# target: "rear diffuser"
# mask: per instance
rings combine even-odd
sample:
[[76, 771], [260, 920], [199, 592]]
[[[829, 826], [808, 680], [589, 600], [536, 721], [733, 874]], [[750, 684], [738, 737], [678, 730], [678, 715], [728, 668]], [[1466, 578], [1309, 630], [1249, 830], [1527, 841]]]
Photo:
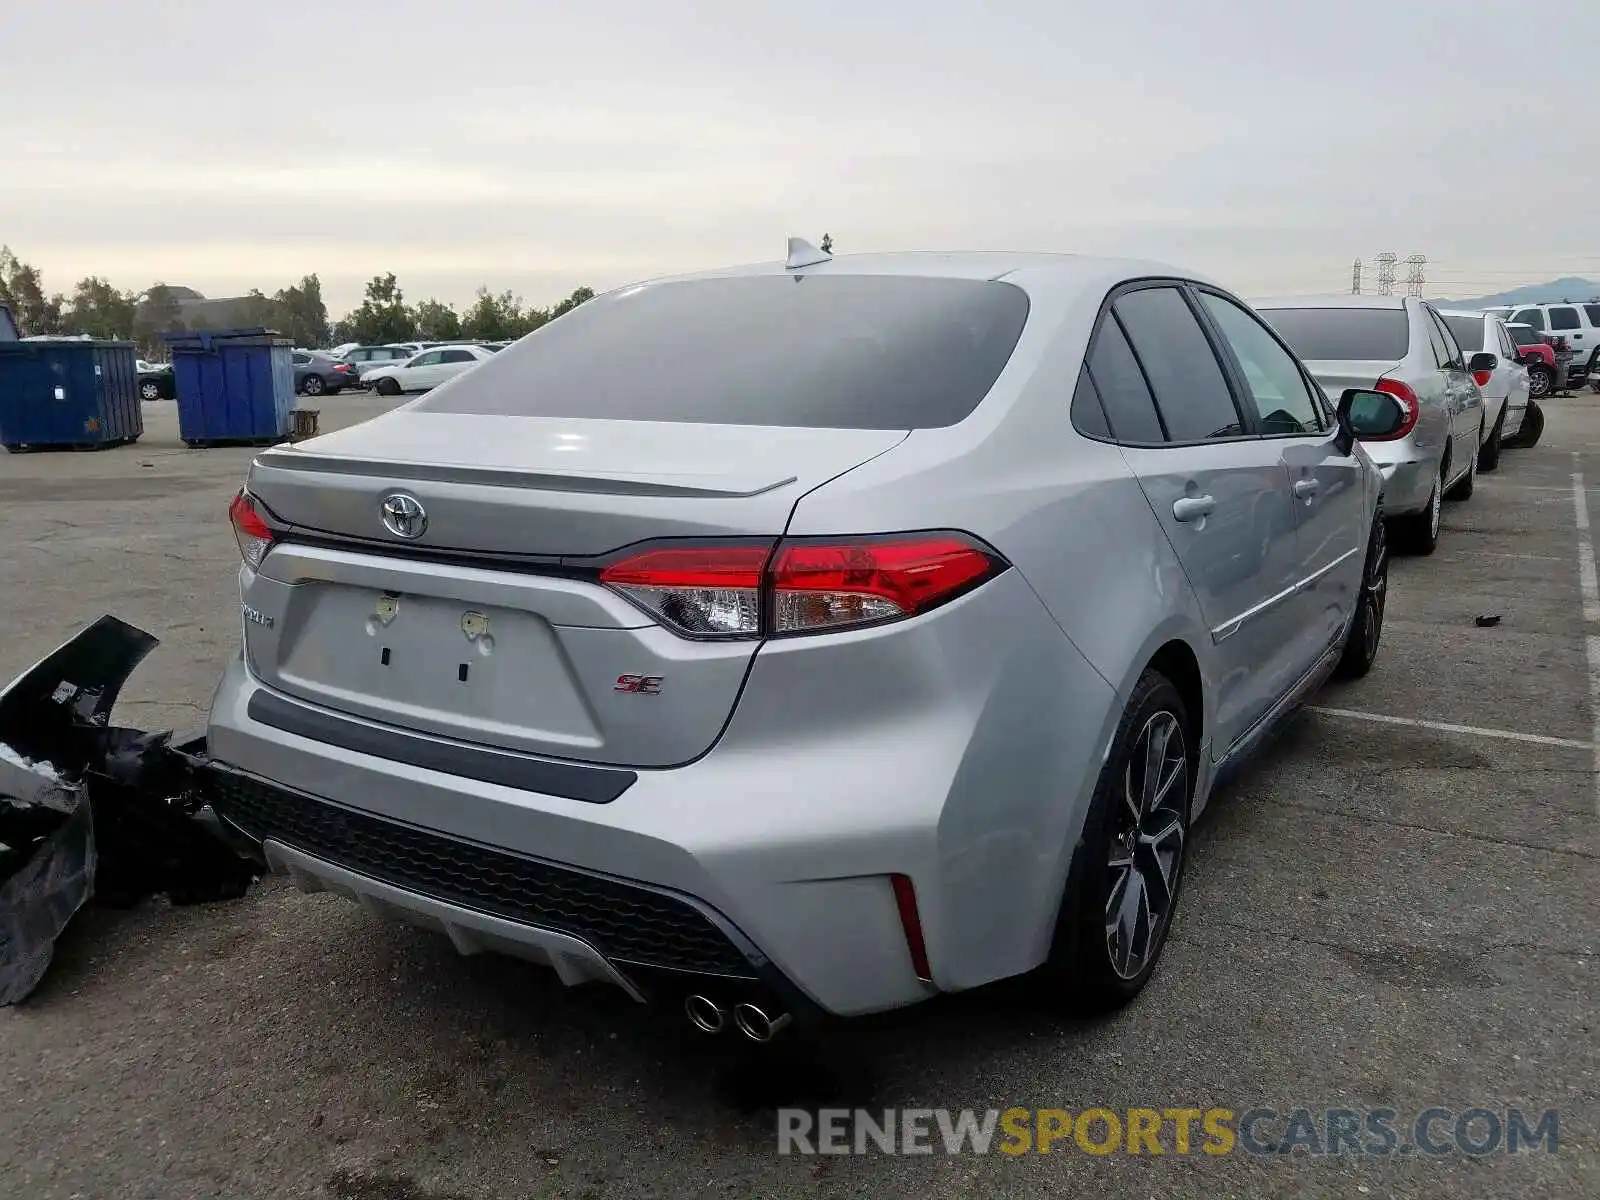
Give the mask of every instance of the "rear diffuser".
[[88, 900], [123, 908], [158, 894], [179, 905], [238, 898], [262, 872], [262, 866], [235, 851], [206, 819], [207, 761], [203, 734], [175, 739], [170, 732], [153, 733], [111, 726], [109, 718], [123, 683], [158, 642], [154, 637], [109, 615], [94, 622], [0, 692], [0, 1006], [24, 1000], [45, 976], [57, 937]]

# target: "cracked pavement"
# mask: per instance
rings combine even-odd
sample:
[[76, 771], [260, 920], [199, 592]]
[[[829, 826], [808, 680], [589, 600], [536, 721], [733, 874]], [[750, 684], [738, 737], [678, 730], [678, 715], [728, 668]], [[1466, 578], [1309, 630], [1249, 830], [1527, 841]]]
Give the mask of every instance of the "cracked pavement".
[[[1184, 898], [1162, 966], [1142, 999], [1112, 1019], [1070, 1023], [1037, 1011], [1012, 985], [987, 989], [761, 1055], [692, 1034], [676, 1012], [646, 1012], [605, 989], [564, 990], [549, 972], [501, 958], [458, 959], [440, 936], [375, 921], [349, 902], [269, 882], [240, 902], [190, 909], [89, 910], [75, 922], [43, 987], [27, 1005], [0, 1012], [0, 1195], [33, 1198], [306, 1197], [357, 1200], [674, 1196], [1578, 1197], [1600, 1195], [1600, 845], [1589, 672], [1570, 475], [1600, 483], [1600, 397], [1552, 400], [1543, 444], [1507, 452], [1470, 501], [1445, 507], [1443, 541], [1434, 557], [1395, 559], [1380, 663], [1365, 681], [1327, 688], [1313, 706], [1568, 739], [1578, 746], [1533, 743], [1307, 711], [1220, 795], [1196, 831]], [[170, 403], [148, 404], [146, 439], [113, 452], [0, 457], [1, 678], [10, 678], [104, 611], [120, 615], [163, 639], [125, 691], [119, 719], [151, 727], [196, 725], [237, 638], [236, 553], [223, 508], [248, 463], [249, 450], [186, 451], [177, 439]], [[787, 1157], [776, 1154], [775, 1105], [872, 1107], [1347, 1107], [1560, 1109], [1559, 1153], [1474, 1159], [1086, 1155], [1067, 1142], [1048, 1155]], [[380, 410], [381, 401], [340, 397], [322, 402], [325, 429]]]

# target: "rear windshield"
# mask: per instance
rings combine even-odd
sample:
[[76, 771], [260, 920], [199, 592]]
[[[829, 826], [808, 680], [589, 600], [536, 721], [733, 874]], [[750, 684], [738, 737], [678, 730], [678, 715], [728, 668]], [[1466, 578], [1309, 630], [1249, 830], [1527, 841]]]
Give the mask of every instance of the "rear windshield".
[[1467, 316], [1444, 316], [1444, 321], [1451, 331], [1461, 349], [1468, 355], [1481, 351], [1484, 347], [1485, 335], [1485, 323], [1483, 317]]
[[1409, 342], [1409, 325], [1405, 311], [1397, 308], [1286, 308], [1265, 310], [1260, 313], [1279, 333], [1302, 360], [1372, 360], [1397, 361], [1405, 357]]
[[1008, 361], [1028, 316], [1028, 299], [1018, 287], [1001, 282], [927, 277], [810, 275], [731, 277], [647, 285], [589, 301], [485, 362], [458, 384], [416, 404], [419, 411], [824, 428], [897, 429], [942, 427], [961, 421], [981, 402]]
[[1516, 345], [1523, 346], [1538, 345], [1543, 343], [1544, 339], [1538, 331], [1529, 326], [1519, 324], [1506, 326]]

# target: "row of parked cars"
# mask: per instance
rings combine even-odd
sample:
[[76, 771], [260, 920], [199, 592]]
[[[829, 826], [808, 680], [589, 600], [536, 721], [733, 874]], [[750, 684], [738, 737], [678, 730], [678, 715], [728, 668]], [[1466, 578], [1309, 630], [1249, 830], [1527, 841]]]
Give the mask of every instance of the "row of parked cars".
[[307, 395], [335, 394], [347, 389], [374, 390], [386, 396], [427, 391], [486, 360], [509, 343], [465, 341], [461, 342], [412, 342], [377, 345], [347, 344], [328, 350], [294, 350], [295, 391]]

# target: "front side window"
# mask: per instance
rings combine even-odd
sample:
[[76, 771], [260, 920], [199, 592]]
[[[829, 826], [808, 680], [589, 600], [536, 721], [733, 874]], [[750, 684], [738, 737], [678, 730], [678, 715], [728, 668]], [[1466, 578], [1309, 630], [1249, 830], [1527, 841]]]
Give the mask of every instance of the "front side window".
[[1313, 433], [1321, 430], [1319, 410], [1294, 359], [1258, 319], [1230, 300], [1205, 291], [1200, 298], [1216, 322], [1238, 361], [1245, 378], [1250, 400], [1260, 419], [1262, 432], [1268, 435]]
[[1548, 309], [1550, 329], [1557, 331], [1575, 330], [1580, 329], [1582, 325], [1576, 308], [1569, 306], [1553, 306]]
[[415, 367], [433, 365], [439, 364], [441, 360], [441, 354], [438, 350], [419, 355], [409, 362], [408, 366]]
[[1148, 380], [1171, 441], [1192, 442], [1239, 436], [1244, 432], [1227, 380], [1206, 335], [1180, 289], [1164, 286], [1139, 289], [1120, 296], [1113, 305]]

